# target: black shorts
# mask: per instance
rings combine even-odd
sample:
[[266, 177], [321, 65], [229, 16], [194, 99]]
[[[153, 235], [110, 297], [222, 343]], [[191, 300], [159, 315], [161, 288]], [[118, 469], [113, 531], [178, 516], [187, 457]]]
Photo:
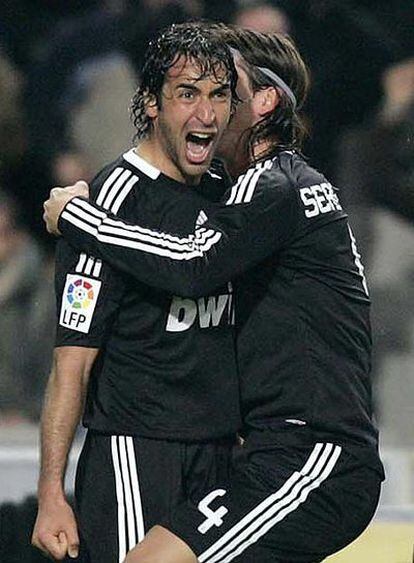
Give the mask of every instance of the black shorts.
[[378, 502], [382, 475], [363, 464], [352, 454], [344, 448], [330, 443], [318, 443], [311, 447], [283, 447], [273, 451], [246, 451], [235, 464], [229, 481], [224, 481], [210, 490], [204, 498], [196, 504], [189, 502], [182, 503], [170, 519], [161, 523], [181, 538], [192, 548], [200, 563], [226, 563], [232, 561], [247, 563], [303, 563], [318, 562], [348, 544], [364, 530], [374, 515]]
[[109, 436], [89, 431], [78, 464], [75, 491], [76, 509], [81, 539], [80, 562], [85, 563], [116, 563], [123, 561], [128, 550], [135, 546], [152, 526], [171, 516], [178, 505], [185, 501], [197, 503], [207, 490], [229, 477], [230, 458], [233, 444], [230, 440], [191, 444], [127, 436]]

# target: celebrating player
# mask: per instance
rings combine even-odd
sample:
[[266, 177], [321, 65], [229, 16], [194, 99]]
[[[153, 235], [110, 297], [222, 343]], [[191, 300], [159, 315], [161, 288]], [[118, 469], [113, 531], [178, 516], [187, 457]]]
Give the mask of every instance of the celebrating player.
[[[189, 301], [155, 289], [119, 274], [89, 254], [77, 252], [63, 239], [57, 247], [56, 286], [59, 313], [54, 366], [48, 385], [42, 420], [42, 463], [39, 484], [39, 511], [32, 542], [55, 559], [78, 556], [79, 536], [77, 522], [64, 494], [63, 482], [68, 453], [86, 399], [84, 424], [89, 428], [77, 470], [76, 494], [81, 554], [87, 562], [112, 563], [124, 560], [127, 551], [143, 538], [146, 531], [182, 501], [201, 498], [205, 490], [227, 474], [230, 452], [240, 423], [238, 382], [235, 362], [232, 284], [227, 283], [204, 298]], [[200, 209], [223, 195], [223, 184], [217, 175], [206, 174], [216, 145], [230, 117], [237, 76], [230, 50], [203, 25], [182, 25], [171, 27], [150, 45], [134, 105], [140, 150], [125, 153], [99, 173], [90, 188], [94, 201], [123, 220], [145, 220], [150, 227], [176, 231], [179, 219], [181, 235], [192, 229]]]
[[143, 282], [192, 299], [221, 285], [227, 278], [237, 277], [237, 352], [240, 371], [244, 445], [243, 454], [234, 463], [229, 480], [218, 481], [197, 504], [187, 500], [149, 532], [144, 540], [127, 555], [127, 563], [226, 563], [231, 561], [250, 562], [318, 562], [351, 542], [367, 526], [377, 506], [383, 470], [377, 451], [377, 432], [372, 420], [371, 387], [369, 375], [371, 346], [368, 290], [356, 243], [335, 189], [320, 172], [312, 169], [299, 153], [302, 127], [298, 112], [306, 97], [308, 80], [305, 66], [291, 40], [276, 34], [270, 36], [238, 29], [218, 31], [233, 50], [239, 77], [238, 94], [241, 102], [222, 142], [221, 154], [227, 161], [229, 170], [237, 179], [220, 206], [201, 210], [195, 229], [183, 238], [176, 230], [167, 232], [121, 221], [101, 207], [77, 196], [67, 203], [76, 191], [55, 191], [45, 206], [49, 230], [62, 233], [73, 245], [95, 254]]

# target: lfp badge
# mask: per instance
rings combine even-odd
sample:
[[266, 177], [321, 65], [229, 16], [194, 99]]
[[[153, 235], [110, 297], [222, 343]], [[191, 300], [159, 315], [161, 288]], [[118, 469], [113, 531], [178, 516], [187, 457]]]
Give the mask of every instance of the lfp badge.
[[84, 308], [82, 309], [88, 308], [91, 304], [94, 298], [93, 286], [92, 286], [91, 282], [86, 280], [82, 278], [78, 278], [77, 280], [69, 284], [67, 294], [67, 298], [69, 302], [73, 308], [77, 309]]
[[75, 274], [68, 274], [67, 276], [64, 290], [60, 315], [60, 325], [83, 333], [88, 333], [96, 304], [101, 285], [101, 281], [88, 278]]

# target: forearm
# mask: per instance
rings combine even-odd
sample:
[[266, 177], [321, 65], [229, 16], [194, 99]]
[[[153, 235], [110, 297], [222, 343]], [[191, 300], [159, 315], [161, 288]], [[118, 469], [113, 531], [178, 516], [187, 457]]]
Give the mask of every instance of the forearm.
[[78, 358], [76, 349], [68, 347], [55, 349], [53, 366], [47, 387], [41, 423], [41, 464], [39, 482], [39, 503], [50, 496], [64, 498], [64, 480], [67, 462], [74, 435], [82, 414], [89, 373], [93, 362], [94, 354], [87, 358]]
[[213, 219], [184, 237], [152, 230], [120, 220], [93, 204], [76, 197], [67, 205], [59, 221], [59, 228], [70, 244], [107, 262], [115, 268], [125, 272], [142, 282], [174, 294], [190, 297], [198, 297], [207, 294], [238, 275], [273, 252], [282, 239], [274, 219], [281, 215], [290, 213], [289, 202], [279, 205], [279, 213], [275, 214], [275, 203], [269, 203], [263, 198], [258, 199], [253, 206], [242, 205], [217, 207]]
[[115, 269], [123, 272], [135, 278], [139, 281], [171, 293], [191, 297], [196, 297], [193, 293], [193, 285], [201, 272], [206, 273], [203, 253], [198, 251], [194, 243], [194, 233], [182, 237], [150, 230], [118, 219], [92, 202], [76, 198], [66, 206], [59, 220], [59, 229], [70, 244], [77, 249], [101, 259]]

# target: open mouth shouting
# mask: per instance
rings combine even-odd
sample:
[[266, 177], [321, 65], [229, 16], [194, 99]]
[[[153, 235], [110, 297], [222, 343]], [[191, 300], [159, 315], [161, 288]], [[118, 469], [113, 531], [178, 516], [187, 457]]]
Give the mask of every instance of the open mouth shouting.
[[200, 165], [206, 163], [210, 158], [213, 147], [213, 141], [215, 137], [215, 133], [190, 132], [186, 136], [186, 156], [188, 161], [192, 164]]

